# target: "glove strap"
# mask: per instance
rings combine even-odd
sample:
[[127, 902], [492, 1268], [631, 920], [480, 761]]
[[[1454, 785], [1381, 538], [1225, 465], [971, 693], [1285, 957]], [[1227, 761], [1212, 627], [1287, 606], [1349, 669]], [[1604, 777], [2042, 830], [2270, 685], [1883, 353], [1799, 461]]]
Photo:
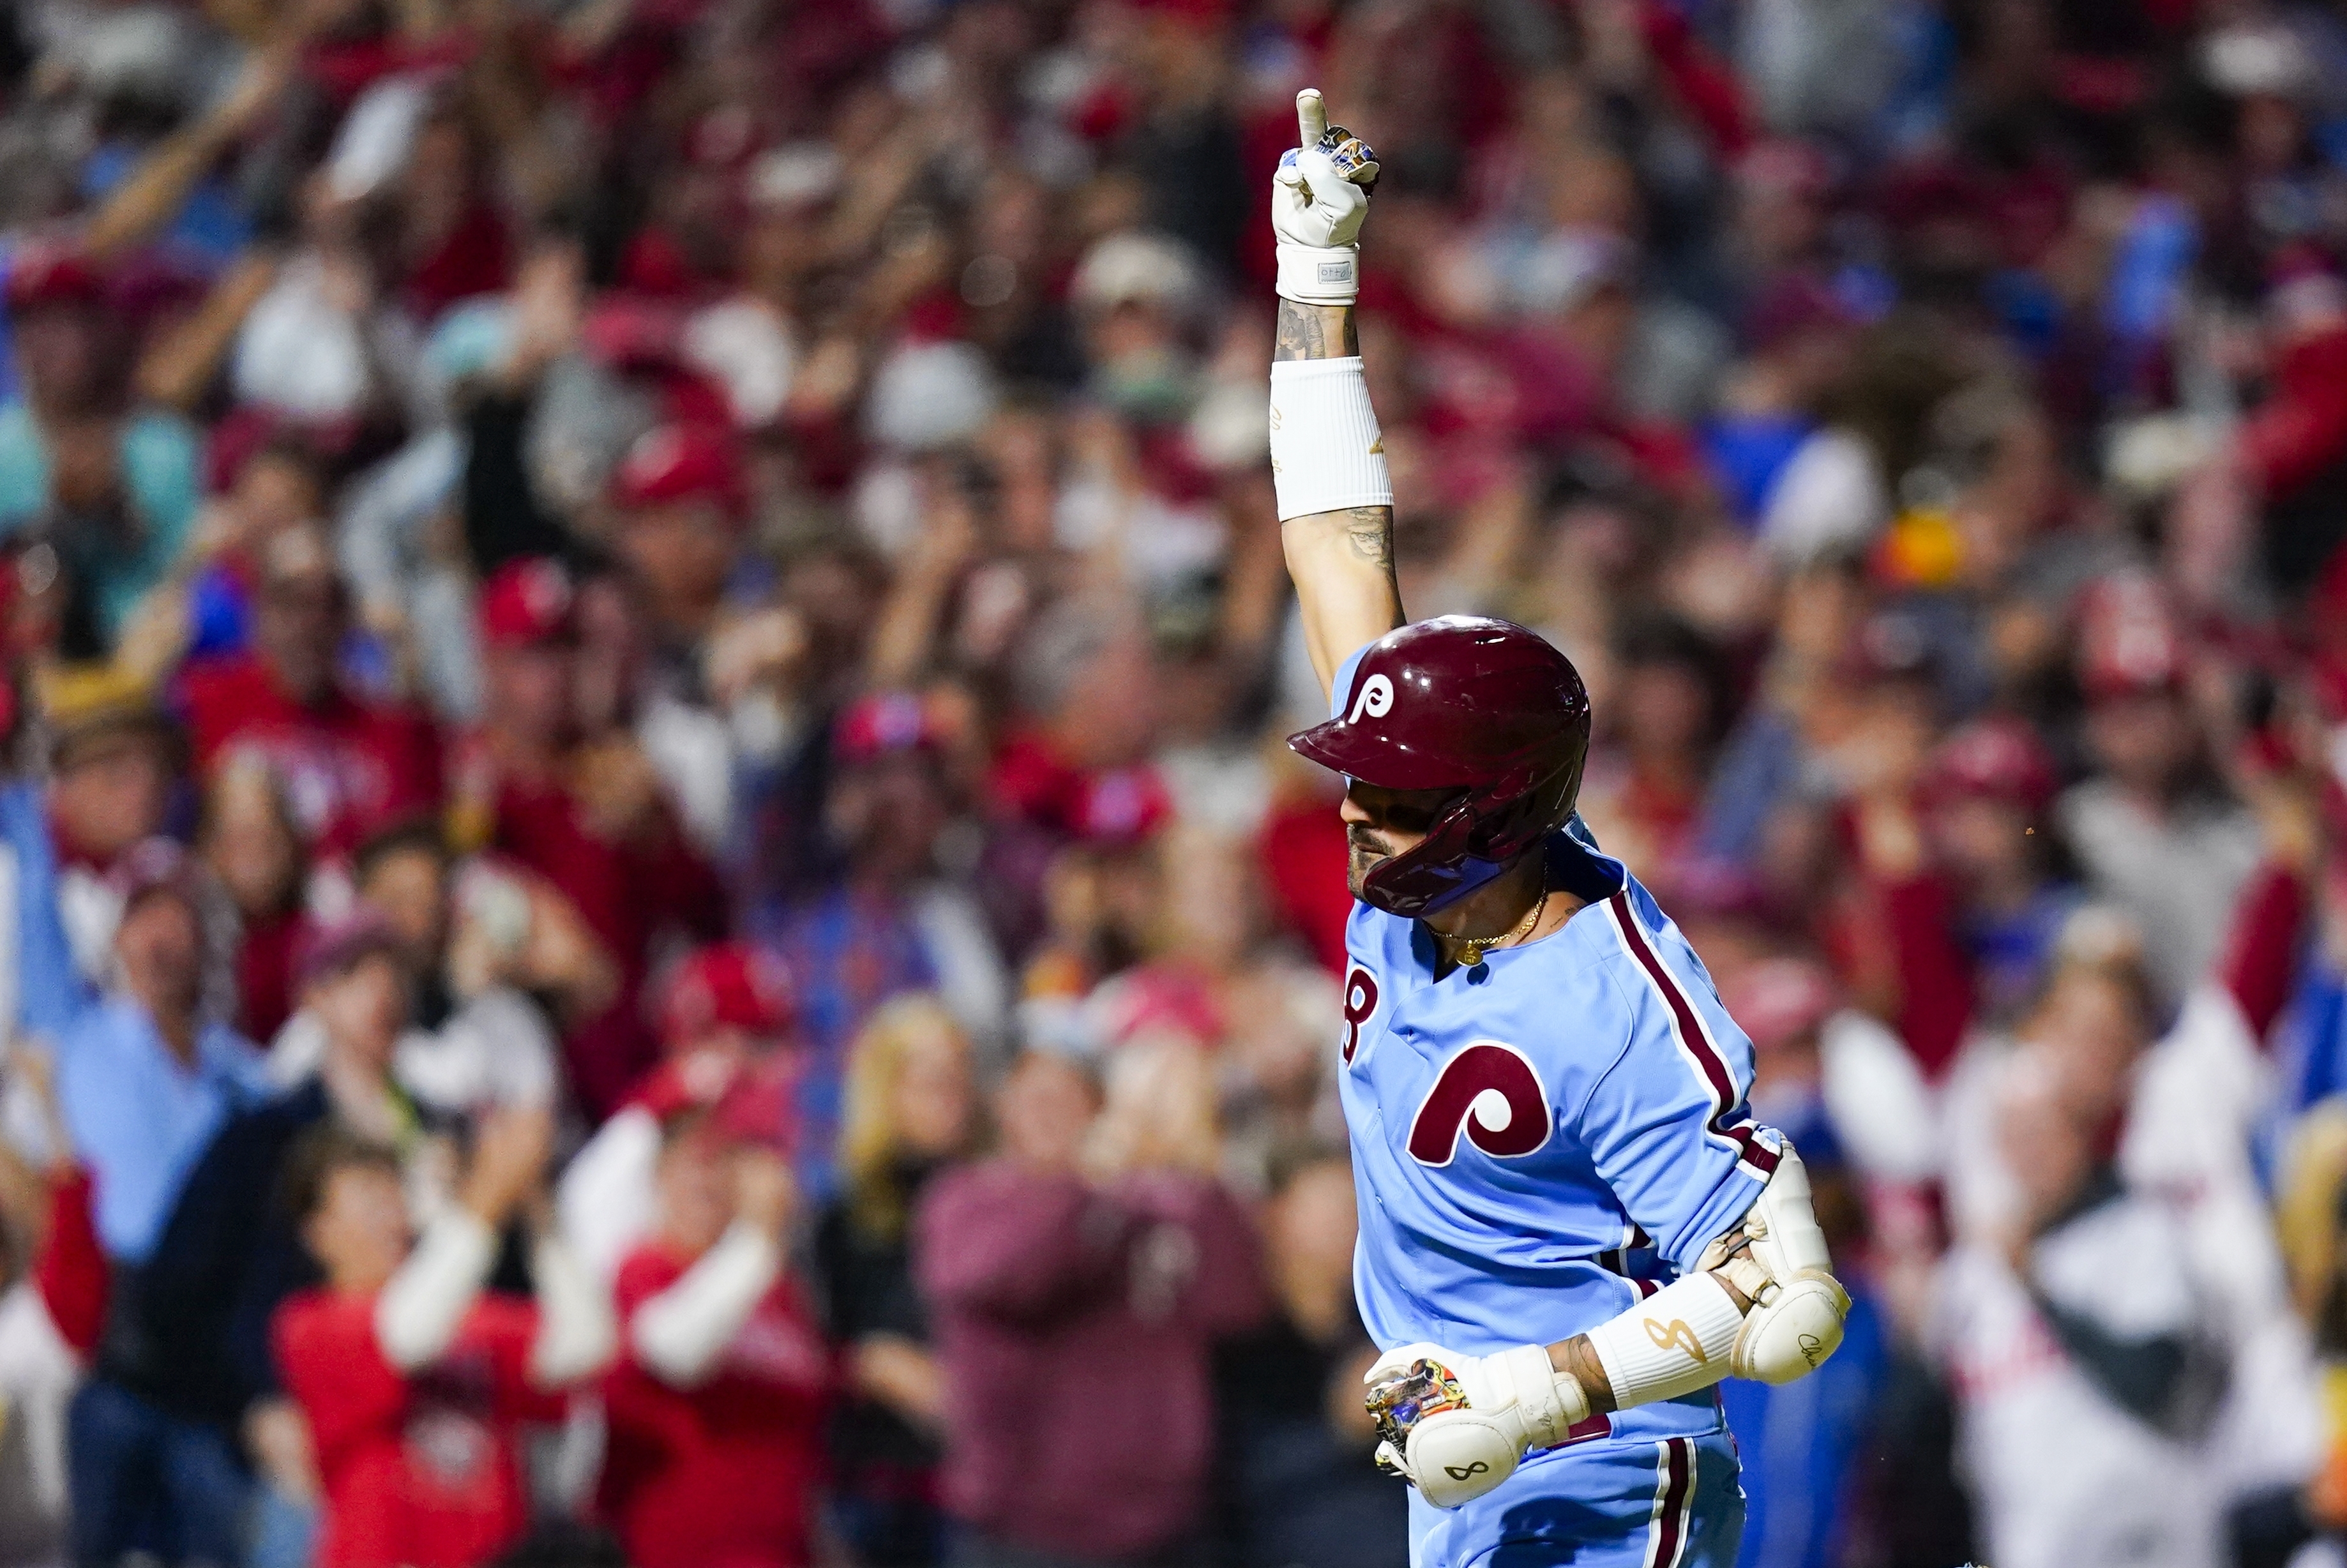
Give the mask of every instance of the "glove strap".
[[1553, 1447], [1565, 1441], [1572, 1428], [1590, 1416], [1589, 1400], [1578, 1379], [1568, 1373], [1555, 1372], [1546, 1346], [1527, 1344], [1506, 1351], [1492, 1358], [1501, 1366], [1520, 1408], [1529, 1450]]
[[1280, 297], [1299, 303], [1331, 306], [1350, 305], [1357, 301], [1358, 291], [1358, 245], [1323, 248], [1280, 242], [1276, 248], [1277, 265], [1276, 292]]

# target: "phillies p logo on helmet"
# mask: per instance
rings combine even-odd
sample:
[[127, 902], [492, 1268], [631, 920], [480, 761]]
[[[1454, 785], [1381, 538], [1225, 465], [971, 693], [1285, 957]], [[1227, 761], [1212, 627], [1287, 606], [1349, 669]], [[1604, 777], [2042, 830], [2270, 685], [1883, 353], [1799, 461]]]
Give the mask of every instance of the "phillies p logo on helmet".
[[1389, 677], [1381, 673], [1372, 674], [1361, 683], [1347, 722], [1357, 723], [1366, 714], [1370, 717], [1383, 717], [1390, 712], [1394, 697], [1393, 686]]

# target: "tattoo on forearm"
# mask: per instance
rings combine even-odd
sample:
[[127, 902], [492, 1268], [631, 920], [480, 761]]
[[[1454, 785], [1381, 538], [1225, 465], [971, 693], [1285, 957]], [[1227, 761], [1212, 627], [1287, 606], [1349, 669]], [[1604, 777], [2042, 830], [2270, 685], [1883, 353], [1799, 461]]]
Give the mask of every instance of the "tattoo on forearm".
[[1276, 329], [1275, 359], [1290, 361], [1326, 358], [1325, 333], [1317, 310], [1282, 299], [1278, 306]]
[[[1354, 313], [1351, 307], [1305, 305], [1283, 299], [1279, 302], [1276, 323], [1275, 360], [1291, 361], [1354, 356], [1360, 353]], [[1329, 347], [1332, 335], [1338, 346]]]
[[1392, 524], [1391, 508], [1384, 507], [1361, 507], [1349, 509], [1343, 526], [1347, 538], [1356, 554], [1375, 566], [1390, 572], [1393, 567]]

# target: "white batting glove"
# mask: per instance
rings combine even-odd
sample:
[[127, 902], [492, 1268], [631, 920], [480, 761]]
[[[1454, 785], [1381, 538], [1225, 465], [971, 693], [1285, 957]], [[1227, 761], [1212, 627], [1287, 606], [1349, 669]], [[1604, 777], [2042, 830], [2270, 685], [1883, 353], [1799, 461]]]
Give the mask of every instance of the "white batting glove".
[[1437, 1508], [1454, 1509], [1493, 1490], [1512, 1474], [1526, 1452], [1564, 1442], [1570, 1429], [1591, 1414], [1587, 1395], [1574, 1377], [1553, 1370], [1546, 1348], [1530, 1344], [1487, 1357], [1466, 1356], [1429, 1342], [1388, 1352], [1365, 1374], [1366, 1403], [1382, 1436], [1376, 1456], [1381, 1468], [1400, 1475]]
[[1330, 128], [1319, 90], [1307, 87], [1296, 95], [1300, 146], [1285, 154], [1275, 174], [1271, 217], [1277, 240], [1277, 293], [1298, 303], [1338, 306], [1354, 303], [1358, 292], [1358, 237], [1379, 169], [1371, 149], [1342, 128]]

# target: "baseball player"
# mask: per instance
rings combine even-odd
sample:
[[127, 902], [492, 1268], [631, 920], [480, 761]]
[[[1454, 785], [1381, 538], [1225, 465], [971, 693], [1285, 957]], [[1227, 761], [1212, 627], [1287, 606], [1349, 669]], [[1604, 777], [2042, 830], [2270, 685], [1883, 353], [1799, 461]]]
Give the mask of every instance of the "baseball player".
[[1308, 88], [1297, 97], [1302, 146], [1283, 158], [1273, 190], [1280, 302], [1271, 385], [1272, 459], [1285, 546], [1314, 663], [1331, 698], [1330, 719], [1291, 738], [1296, 751], [1345, 775], [1351, 890], [1340, 1071], [1361, 1213], [1355, 1279], [1362, 1317], [1385, 1354], [1368, 1375], [1382, 1464], [1410, 1482], [1414, 1568], [1566, 1563], [1581, 1568], [1723, 1568], [1735, 1561], [1743, 1510], [1735, 1453], [1711, 1385], [1730, 1375], [1782, 1382], [1808, 1373], [1839, 1345], [1849, 1298], [1832, 1276], [1799, 1155], [1745, 1109], [1753, 1054], [1690, 947], [1638, 880], [1597, 849], [1573, 814], [1591, 727], [1587, 692], [1571, 662], [1537, 635], [1504, 621], [1460, 616], [1406, 625], [1391, 560], [1391, 490], [1354, 335], [1359, 235], [1378, 167]]

